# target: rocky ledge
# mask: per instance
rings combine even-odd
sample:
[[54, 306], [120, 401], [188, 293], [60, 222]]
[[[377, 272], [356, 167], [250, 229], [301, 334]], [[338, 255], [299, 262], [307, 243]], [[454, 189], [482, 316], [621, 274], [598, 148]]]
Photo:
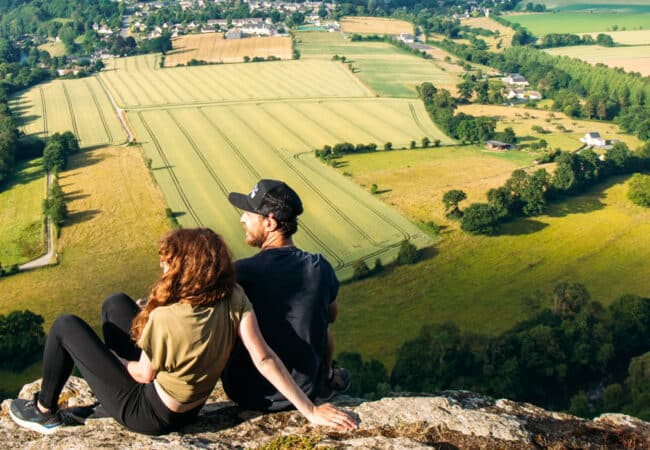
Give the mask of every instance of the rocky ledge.
[[[173, 448], [209, 448], [220, 449], [243, 448], [293, 449], [330, 448], [415, 449], [425, 448], [452, 449], [496, 448], [503, 449], [576, 448], [597, 449], [650, 449], [650, 423], [622, 414], [604, 414], [592, 421], [565, 414], [547, 411], [533, 405], [503, 399], [498, 400], [465, 391], [447, 391], [434, 394], [395, 394], [377, 401], [368, 401], [342, 396], [335, 398], [332, 402], [355, 413], [360, 421], [360, 429], [346, 433], [311, 425], [296, 411], [266, 414], [242, 410], [230, 402], [218, 385], [201, 413], [198, 422], [176, 433], [158, 437], [151, 437], [129, 432], [112, 419], [89, 419], [85, 425], [64, 427], [56, 434], [45, 436], [17, 427], [8, 415], [9, 401], [3, 401], [0, 416], [0, 440], [4, 448], [51, 448], [55, 449], [128, 448], [166, 449]], [[94, 403], [95, 399], [84, 380], [72, 377], [63, 391], [61, 408]], [[24, 387], [18, 397], [29, 399], [39, 389], [40, 380]]]

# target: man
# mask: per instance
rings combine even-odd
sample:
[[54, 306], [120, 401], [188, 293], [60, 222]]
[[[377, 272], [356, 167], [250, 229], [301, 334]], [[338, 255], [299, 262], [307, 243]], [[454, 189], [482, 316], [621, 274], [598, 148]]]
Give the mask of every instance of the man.
[[[332, 267], [322, 255], [304, 252], [294, 245], [292, 237], [297, 230], [297, 218], [303, 211], [302, 202], [294, 190], [282, 181], [264, 179], [259, 181], [248, 194], [231, 193], [228, 200], [243, 212], [240, 220], [243, 225], [247, 244], [262, 249], [257, 255], [236, 261], [237, 282], [243, 287], [255, 310], [263, 336], [285, 365], [298, 385], [311, 399], [330, 396], [347, 388], [350, 382], [350, 373], [332, 362], [333, 342], [327, 325], [336, 319], [337, 307], [338, 280]], [[243, 345], [239, 340], [222, 375], [224, 389], [230, 398], [246, 408], [272, 411], [286, 409], [290, 404], [273, 386], [260, 376]]]

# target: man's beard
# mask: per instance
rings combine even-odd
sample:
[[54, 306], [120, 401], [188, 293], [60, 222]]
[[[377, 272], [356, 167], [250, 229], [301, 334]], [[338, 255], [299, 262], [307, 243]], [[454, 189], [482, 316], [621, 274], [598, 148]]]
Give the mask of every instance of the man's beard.
[[253, 247], [261, 248], [266, 239], [266, 237], [263, 232], [258, 234], [254, 234], [247, 232], [246, 231], [245, 239], [246, 243], [250, 246]]

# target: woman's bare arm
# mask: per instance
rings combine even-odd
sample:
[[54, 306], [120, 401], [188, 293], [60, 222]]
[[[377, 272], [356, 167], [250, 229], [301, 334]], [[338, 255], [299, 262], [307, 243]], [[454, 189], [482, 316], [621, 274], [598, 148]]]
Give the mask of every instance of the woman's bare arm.
[[246, 312], [240, 323], [239, 334], [256, 367], [265, 378], [311, 422], [315, 424], [331, 426], [343, 430], [349, 430], [357, 428], [357, 422], [351, 415], [329, 404], [315, 406], [299, 387], [295, 383], [282, 362], [275, 353], [268, 345], [262, 336], [254, 312]]

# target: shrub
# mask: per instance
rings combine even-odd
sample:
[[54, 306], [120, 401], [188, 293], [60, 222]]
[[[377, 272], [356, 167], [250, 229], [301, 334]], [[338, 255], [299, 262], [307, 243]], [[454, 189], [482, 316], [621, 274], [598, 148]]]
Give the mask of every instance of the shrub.
[[384, 145], [384, 150], [388, 151], [391, 150], [392, 150], [392, 142], [386, 142]]
[[430, 139], [427, 137], [423, 137], [421, 141], [423, 149], [424, 148], [428, 148], [430, 143]]
[[499, 221], [499, 216], [497, 212], [487, 204], [481, 203], [474, 203], [465, 209], [461, 222], [461, 229], [473, 234], [492, 234], [496, 232]]
[[411, 140], [410, 143], [410, 149], [415, 149], [416, 147], [416, 142], [415, 140]]
[[632, 176], [629, 182], [628, 192], [627, 196], [636, 205], [644, 207], [650, 207], [650, 175], [644, 175], [637, 173]]
[[370, 191], [371, 194], [377, 194], [378, 190], [378, 185], [373, 183], [371, 186]]
[[396, 262], [399, 265], [413, 264], [413, 263], [417, 262], [418, 256], [417, 250], [415, 246], [410, 241], [405, 239], [401, 242]]
[[364, 259], [360, 259], [353, 262], [352, 266], [353, 270], [353, 274], [352, 278], [355, 280], [359, 280], [365, 278], [371, 274], [370, 270]]
[[376, 258], [373, 270], [374, 273], [379, 273], [383, 272], [384, 268], [383, 263], [382, 263], [380, 258]]

